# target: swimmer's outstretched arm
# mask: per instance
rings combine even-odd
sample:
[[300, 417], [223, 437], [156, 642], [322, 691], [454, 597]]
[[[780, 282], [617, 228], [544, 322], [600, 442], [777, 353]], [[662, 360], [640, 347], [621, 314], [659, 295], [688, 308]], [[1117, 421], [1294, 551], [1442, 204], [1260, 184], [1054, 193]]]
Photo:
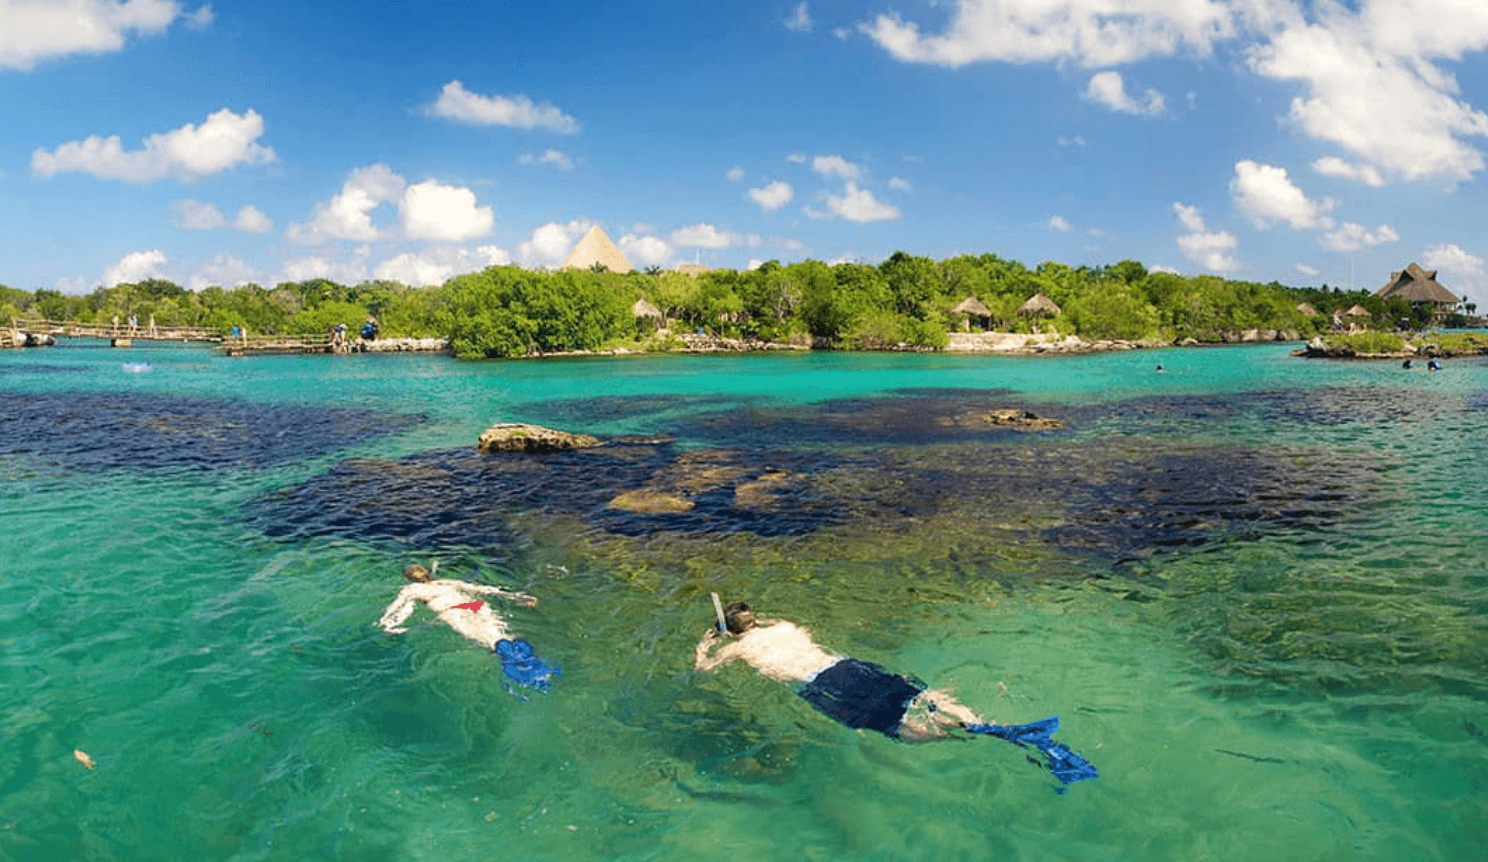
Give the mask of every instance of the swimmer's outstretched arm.
[[405, 589], [385, 610], [377, 624], [386, 631], [393, 634], [404, 634], [408, 629], [400, 627], [412, 614], [416, 608], [416, 601]]
[[709, 655], [714, 649], [725, 642], [726, 638], [719, 635], [716, 628], [710, 628], [696, 646], [694, 666], [697, 671], [709, 672], [739, 657], [733, 643], [727, 644], [714, 655]]

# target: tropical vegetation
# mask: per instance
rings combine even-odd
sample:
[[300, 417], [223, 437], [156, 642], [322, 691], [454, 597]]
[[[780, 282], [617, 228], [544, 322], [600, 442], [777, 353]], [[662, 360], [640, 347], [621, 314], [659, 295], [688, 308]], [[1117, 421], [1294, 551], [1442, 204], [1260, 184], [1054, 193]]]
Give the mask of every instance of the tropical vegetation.
[[[748, 271], [714, 270], [696, 276], [656, 269], [620, 274], [603, 270], [531, 271], [508, 265], [456, 276], [438, 287], [414, 288], [387, 280], [348, 286], [325, 279], [191, 291], [162, 278], [98, 288], [83, 296], [42, 289], [31, 292], [0, 286], [0, 317], [104, 323], [116, 315], [155, 318], [159, 326], [240, 327], [257, 334], [323, 334], [340, 322], [355, 329], [365, 316], [377, 317], [382, 337], [447, 336], [459, 357], [505, 357], [628, 346], [675, 346], [676, 339], [656, 338], [656, 324], [631, 312], [638, 299], [645, 299], [664, 314], [670, 331], [769, 341], [790, 340], [852, 350], [935, 349], [947, 345], [950, 330], [1054, 331], [1087, 339], [1221, 341], [1244, 329], [1282, 330], [1306, 337], [1327, 330], [1331, 315], [1361, 305], [1386, 329], [1430, 324], [1430, 313], [1399, 300], [1384, 302], [1370, 292], [1268, 284], [1150, 270], [1131, 259], [1098, 268], [1046, 262], [1032, 268], [993, 254], [963, 255], [940, 261], [899, 252], [879, 263], [769, 262]], [[1040, 292], [1060, 308], [1052, 317], [1019, 314], [1020, 306]], [[969, 317], [951, 310], [970, 295], [978, 298], [990, 314]]]

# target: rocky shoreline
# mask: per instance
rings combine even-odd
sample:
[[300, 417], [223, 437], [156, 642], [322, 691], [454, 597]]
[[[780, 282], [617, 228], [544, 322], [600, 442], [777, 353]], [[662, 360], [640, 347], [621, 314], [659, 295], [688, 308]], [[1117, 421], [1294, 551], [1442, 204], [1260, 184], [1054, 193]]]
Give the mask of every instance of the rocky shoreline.
[[1420, 358], [1452, 358], [1478, 356], [1488, 356], [1488, 342], [1465, 348], [1444, 348], [1434, 342], [1426, 340], [1415, 343], [1405, 340], [1401, 349], [1390, 351], [1361, 352], [1346, 343], [1332, 343], [1320, 336], [1310, 340], [1305, 347], [1293, 352], [1294, 356], [1312, 358], [1374, 360], [1404, 360]]

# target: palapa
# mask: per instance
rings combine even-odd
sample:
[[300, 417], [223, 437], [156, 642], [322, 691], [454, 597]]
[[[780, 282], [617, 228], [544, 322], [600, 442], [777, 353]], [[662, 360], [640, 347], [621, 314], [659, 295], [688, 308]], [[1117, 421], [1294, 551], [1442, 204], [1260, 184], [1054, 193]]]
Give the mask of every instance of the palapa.
[[591, 269], [597, 264], [614, 273], [628, 273], [633, 271], [633, 267], [622, 253], [599, 226], [595, 224], [578, 243], [563, 264], [562, 269]]
[[1360, 304], [1355, 304], [1343, 313], [1349, 317], [1372, 317], [1371, 313]]
[[1437, 270], [1425, 270], [1413, 261], [1405, 270], [1393, 272], [1390, 281], [1376, 291], [1376, 295], [1383, 299], [1401, 298], [1412, 304], [1428, 303], [1448, 311], [1455, 307], [1459, 300], [1436, 280]]
[[1300, 313], [1306, 316], [1314, 316], [1318, 314], [1317, 310], [1309, 303], [1304, 301], [1296, 306], [1296, 310]]
[[981, 317], [987, 317], [991, 315], [991, 311], [973, 295], [968, 297], [952, 309], [952, 313], [973, 315]]
[[1052, 316], [1059, 315], [1062, 311], [1059, 306], [1040, 291], [1039, 291], [1016, 310], [1019, 315], [1029, 315], [1040, 314]]
[[644, 317], [649, 318], [662, 319], [664, 316], [658, 308], [644, 298], [639, 298], [631, 308], [633, 316], [640, 318]]
[[712, 271], [713, 268], [699, 263], [683, 263], [676, 266], [673, 271], [682, 274], [696, 277], [704, 273]]

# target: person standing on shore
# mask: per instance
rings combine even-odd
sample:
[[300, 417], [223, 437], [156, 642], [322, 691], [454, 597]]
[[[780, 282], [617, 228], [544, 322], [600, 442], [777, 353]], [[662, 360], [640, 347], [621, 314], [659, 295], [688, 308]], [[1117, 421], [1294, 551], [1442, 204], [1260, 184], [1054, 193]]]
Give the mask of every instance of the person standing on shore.
[[403, 626], [420, 604], [427, 605], [439, 620], [461, 635], [495, 653], [501, 662], [503, 673], [512, 680], [527, 687], [547, 690], [556, 671], [536, 656], [526, 639], [512, 638], [505, 619], [493, 611], [490, 605], [475, 596], [494, 596], [509, 600], [524, 608], [536, 607], [539, 601], [531, 595], [494, 586], [449, 579], [434, 579], [438, 566], [437, 560], [430, 569], [416, 563], [405, 567], [403, 573], [408, 582], [385, 610], [377, 624], [390, 634], [403, 634], [409, 630]]

